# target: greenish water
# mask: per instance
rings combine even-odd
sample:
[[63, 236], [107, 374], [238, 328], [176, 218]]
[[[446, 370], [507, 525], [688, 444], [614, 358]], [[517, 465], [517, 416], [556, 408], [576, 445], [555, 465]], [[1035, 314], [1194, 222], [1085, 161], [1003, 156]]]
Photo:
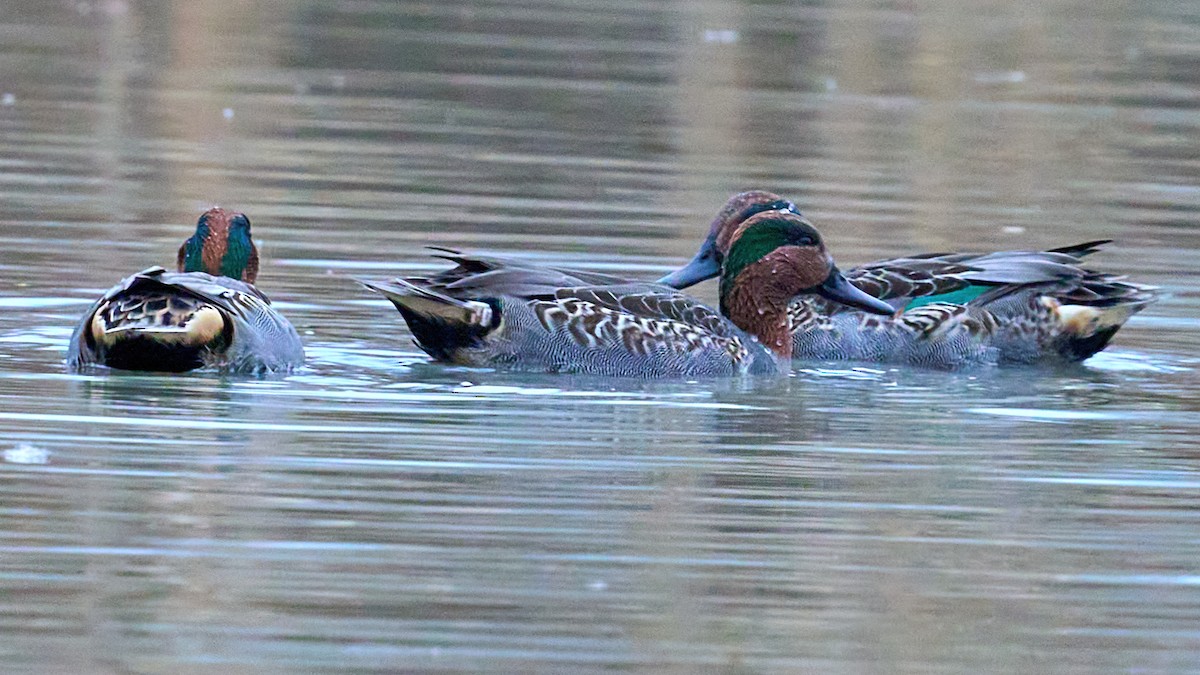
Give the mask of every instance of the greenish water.
[[[0, 8], [0, 656], [6, 672], [1140, 672], [1191, 672], [1200, 664], [1200, 405], [1197, 351], [1200, 187], [1200, 8], [1188, 3], [906, 3], [238, 2], [14, 1]], [[1108, 350], [1080, 367], [949, 373], [818, 362], [782, 381], [656, 382], [503, 374], [428, 365], [392, 308], [351, 280], [437, 268], [423, 245], [459, 246], [654, 279], [689, 257], [726, 195], [753, 186], [788, 194], [815, 221], [842, 267], [913, 251], [1049, 247], [1113, 237], [1093, 265], [1164, 287], [1165, 298], [1133, 319]], [[170, 261], [200, 212], [214, 202], [249, 213], [264, 256], [260, 283], [306, 339], [310, 366], [285, 379], [66, 373], [61, 362], [73, 322], [94, 297], [127, 273]]]

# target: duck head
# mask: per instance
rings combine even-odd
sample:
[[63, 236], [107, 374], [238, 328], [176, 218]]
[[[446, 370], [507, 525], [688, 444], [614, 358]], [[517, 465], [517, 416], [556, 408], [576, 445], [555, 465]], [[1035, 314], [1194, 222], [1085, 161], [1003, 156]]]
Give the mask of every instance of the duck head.
[[729, 199], [711, 223], [709, 232], [697, 253], [688, 264], [676, 271], [658, 280], [659, 283], [681, 289], [718, 276], [721, 270], [721, 264], [729, 250], [729, 246], [734, 233], [745, 220], [759, 213], [770, 211], [785, 211], [800, 216], [799, 211], [794, 203], [776, 194], [759, 189], [736, 194]]
[[791, 328], [787, 309], [792, 297], [803, 294], [817, 294], [830, 300], [878, 314], [890, 315], [895, 311], [887, 304], [865, 293], [848, 282], [838, 270], [815, 228], [802, 217], [790, 211], [766, 211], [745, 219], [730, 235], [728, 251], [720, 267], [720, 300], [722, 312], [741, 328], [754, 335], [779, 358], [790, 359], [792, 349]]
[[199, 216], [195, 233], [180, 246], [177, 258], [177, 267], [179, 272], [203, 272], [215, 276], [222, 276], [254, 284], [257, 275], [259, 263], [258, 252], [251, 236], [250, 222], [244, 214], [215, 207]]

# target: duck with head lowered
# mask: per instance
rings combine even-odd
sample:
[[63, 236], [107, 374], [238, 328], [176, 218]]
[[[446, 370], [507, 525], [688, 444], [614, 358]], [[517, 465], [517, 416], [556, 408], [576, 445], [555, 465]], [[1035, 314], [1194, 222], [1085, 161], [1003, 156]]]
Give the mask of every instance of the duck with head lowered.
[[[846, 278], [862, 292], [895, 308], [896, 316], [880, 317], [810, 295], [796, 298], [789, 307], [794, 358], [818, 360], [857, 360], [948, 367], [994, 363], [1080, 362], [1103, 349], [1126, 320], [1156, 299], [1156, 289], [1082, 267], [1082, 259], [1109, 241], [1102, 240], [1043, 251], [1003, 251], [991, 253], [929, 253], [882, 260], [845, 271]], [[697, 254], [687, 265], [660, 279], [659, 283], [682, 289], [721, 274], [741, 213], [761, 207], [780, 208], [781, 202], [800, 217], [791, 202], [773, 193], [755, 190], [733, 195], [718, 214]]]
[[228, 372], [257, 374], [288, 371], [304, 363], [304, 350], [295, 328], [271, 306], [270, 300], [254, 286], [259, 266], [259, 254], [251, 236], [250, 223], [246, 215], [214, 207], [200, 216], [194, 234], [179, 248], [176, 273], [155, 266], [126, 278], [104, 294], [84, 314], [75, 329], [68, 348], [67, 365], [74, 369], [98, 364], [124, 370], [180, 372], [206, 367]]
[[458, 266], [433, 276], [362, 283], [392, 301], [408, 325], [419, 347], [437, 360], [460, 365], [530, 371], [642, 377], [700, 377], [789, 373], [792, 348], [787, 305], [795, 295], [813, 294], [873, 312], [892, 313], [891, 307], [854, 288], [839, 274], [816, 229], [789, 211], [758, 210], [728, 236], [728, 253], [718, 271], [720, 278], [720, 312], [670, 287], [602, 274], [539, 266], [501, 258], [476, 256], [445, 249], [440, 255]]

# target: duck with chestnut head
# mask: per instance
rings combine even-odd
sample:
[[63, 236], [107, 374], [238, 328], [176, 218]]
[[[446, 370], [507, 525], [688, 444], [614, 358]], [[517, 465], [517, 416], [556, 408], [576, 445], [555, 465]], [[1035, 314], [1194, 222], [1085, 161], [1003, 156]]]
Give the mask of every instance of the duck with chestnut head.
[[304, 353], [300, 338], [291, 324], [271, 306], [270, 300], [254, 286], [259, 268], [259, 254], [251, 236], [250, 223], [246, 215], [214, 207], [200, 216], [194, 234], [178, 249], [176, 273], [155, 266], [126, 278], [108, 291], [86, 311], [75, 329], [68, 348], [67, 365], [74, 369], [97, 365], [126, 370], [180, 372], [209, 367], [228, 372], [251, 373], [287, 372], [303, 363]]
[[[951, 368], [977, 364], [1080, 361], [1105, 348], [1118, 329], [1132, 316], [1157, 298], [1156, 289], [1082, 267], [1082, 260], [1108, 241], [1095, 241], [1044, 251], [1003, 251], [991, 253], [932, 253], [882, 260], [848, 270], [844, 276], [859, 290], [895, 309], [895, 316], [880, 316], [811, 294], [793, 299], [788, 310], [794, 358], [817, 360], [860, 360]], [[739, 213], [790, 202], [777, 194], [756, 190], [734, 195], [715, 218], [698, 252], [688, 264], [658, 281], [679, 290], [725, 273], [733, 239], [740, 228]]]
[[729, 238], [729, 253], [721, 267], [720, 312], [668, 286], [445, 250], [438, 254], [458, 266], [433, 276], [362, 283], [391, 301], [407, 323], [419, 347], [438, 361], [462, 365], [542, 372], [565, 372], [613, 376], [662, 377], [701, 377], [789, 373], [793, 348], [789, 333], [788, 304], [792, 297], [811, 293], [869, 311], [890, 313], [892, 308], [851, 286], [838, 272], [817, 231], [799, 216], [786, 210], [764, 210], [743, 219]]

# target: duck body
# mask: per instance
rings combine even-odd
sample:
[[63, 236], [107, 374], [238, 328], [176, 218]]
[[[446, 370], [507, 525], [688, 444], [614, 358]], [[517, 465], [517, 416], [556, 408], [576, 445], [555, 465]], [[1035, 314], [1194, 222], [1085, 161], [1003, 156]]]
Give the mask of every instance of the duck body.
[[992, 343], [994, 323], [986, 312], [977, 312], [952, 304], [932, 304], [891, 317], [876, 317], [858, 313], [823, 313], [823, 307], [797, 301], [789, 308], [792, 319], [793, 357], [802, 360], [844, 360], [913, 365], [942, 368], [954, 368], [998, 363], [999, 351]]
[[304, 362], [304, 351], [295, 328], [271, 306], [269, 299], [252, 285], [234, 279], [197, 272], [169, 272], [157, 266], [127, 277], [108, 291], [86, 311], [74, 330], [68, 349], [67, 364], [74, 369], [96, 364], [126, 370], [181, 372], [205, 367], [236, 373], [266, 373], [288, 371]]
[[859, 360], [950, 367], [984, 364], [1022, 364], [1081, 361], [1104, 349], [1128, 318], [1156, 299], [1154, 289], [1082, 267], [1081, 260], [1108, 241], [1094, 241], [1047, 251], [1005, 251], [983, 254], [959, 253], [928, 254], [879, 261], [846, 271], [846, 277], [861, 290], [896, 307], [896, 317], [880, 318], [814, 299], [796, 299], [791, 308], [795, 357], [808, 359]]
[[792, 297], [814, 292], [833, 301], [853, 303], [870, 311], [890, 313], [892, 308], [852, 287], [837, 271], [818, 234], [806, 221], [786, 211], [763, 211], [751, 217], [733, 237], [727, 263], [721, 267], [720, 312], [670, 287], [602, 274], [538, 266], [502, 258], [477, 256], [441, 248], [439, 255], [457, 266], [433, 276], [361, 283], [390, 299], [407, 323], [419, 347], [435, 359], [460, 365], [534, 371], [665, 378], [780, 374], [790, 372], [792, 343], [789, 331], [788, 304]]
[[242, 214], [214, 208], [201, 215], [195, 233], [179, 248], [176, 273], [155, 266], [127, 277], [96, 300], [77, 323], [69, 343], [66, 362], [72, 370], [97, 365], [126, 370], [169, 372], [182, 372], [200, 368], [213, 368], [224, 372], [260, 374], [289, 371], [304, 363], [304, 349], [295, 328], [271, 306], [270, 300], [254, 286], [259, 264], [257, 250], [250, 236], [250, 221]]
[[415, 277], [386, 282], [362, 282], [391, 301], [407, 323], [418, 346], [436, 360], [459, 365], [523, 371], [645, 377], [723, 377], [747, 374], [776, 374], [791, 365], [777, 359], [754, 338], [714, 310], [672, 288], [654, 283], [635, 282], [609, 275], [533, 265], [498, 257], [486, 257], [445, 250], [438, 256], [456, 263], [457, 267], [430, 277]]
[[[877, 261], [846, 271], [844, 276], [858, 289], [894, 308], [893, 317], [871, 315], [812, 295], [795, 298], [789, 307], [794, 357], [807, 360], [852, 360], [952, 368], [975, 365], [1081, 361], [1104, 349], [1128, 318], [1156, 300], [1156, 289], [1083, 267], [1082, 260], [1109, 241], [1100, 240], [1044, 251], [1004, 251], [989, 253], [929, 253]], [[769, 192], [751, 191], [732, 196], [712, 224], [708, 236], [691, 262], [658, 282], [680, 289], [718, 275], [729, 248], [730, 235], [738, 229], [743, 214], [766, 205], [776, 209], [782, 198]]]

